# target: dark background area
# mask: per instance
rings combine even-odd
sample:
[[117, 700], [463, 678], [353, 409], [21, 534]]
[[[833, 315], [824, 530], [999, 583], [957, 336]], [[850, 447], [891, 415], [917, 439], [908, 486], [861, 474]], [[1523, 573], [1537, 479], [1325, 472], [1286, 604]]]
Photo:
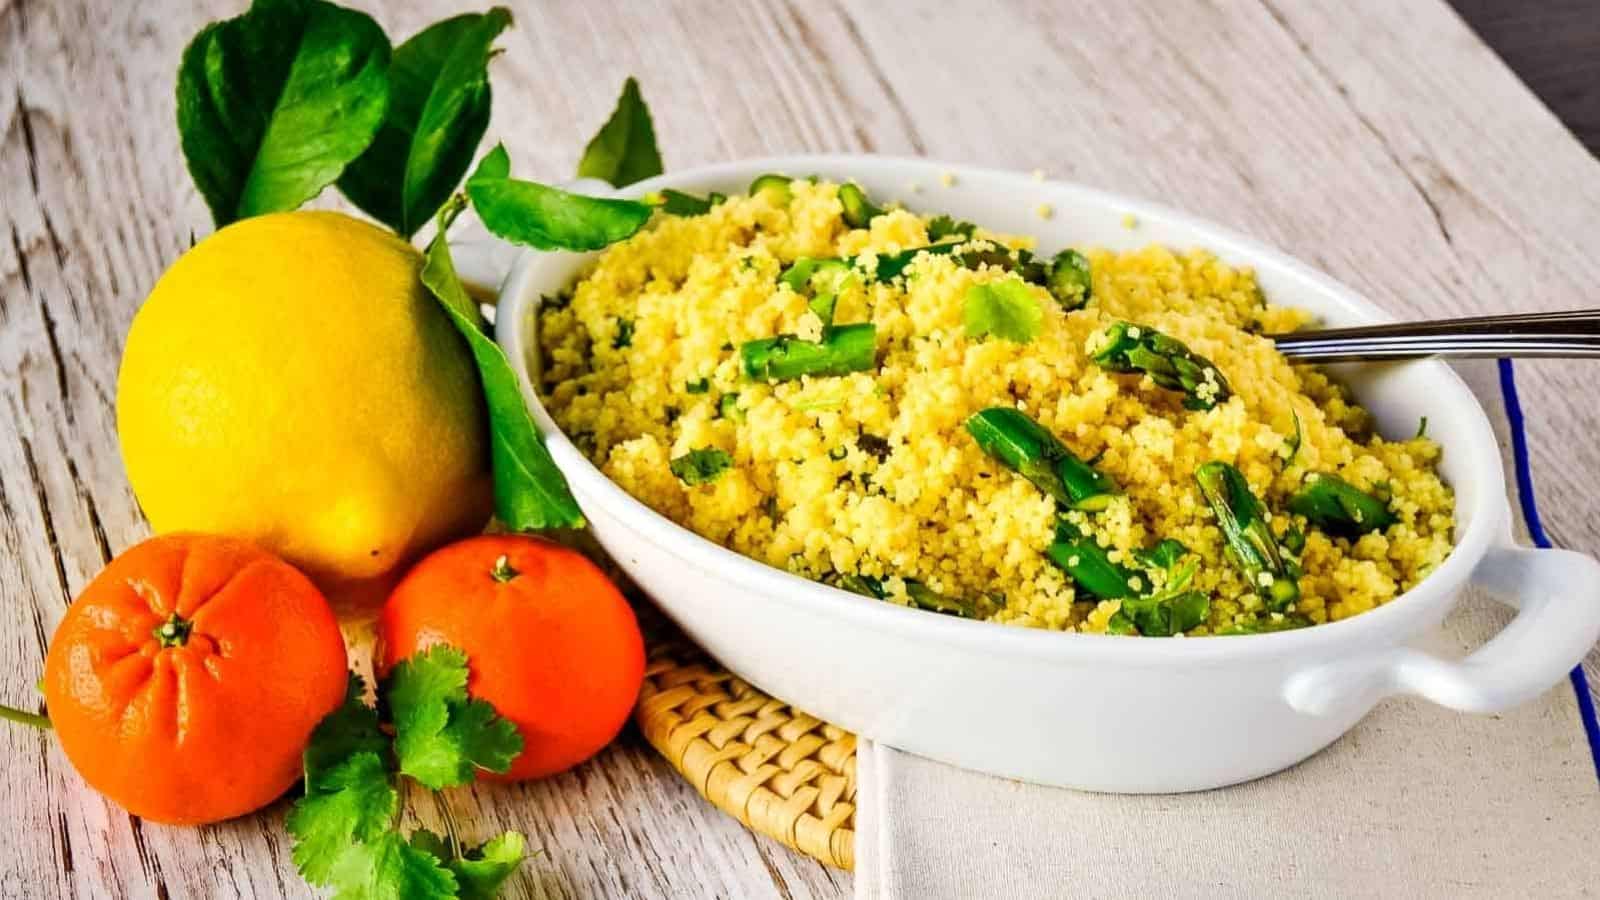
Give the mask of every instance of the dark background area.
[[1589, 149], [1600, 157], [1600, 0], [1449, 0], [1456, 10]]

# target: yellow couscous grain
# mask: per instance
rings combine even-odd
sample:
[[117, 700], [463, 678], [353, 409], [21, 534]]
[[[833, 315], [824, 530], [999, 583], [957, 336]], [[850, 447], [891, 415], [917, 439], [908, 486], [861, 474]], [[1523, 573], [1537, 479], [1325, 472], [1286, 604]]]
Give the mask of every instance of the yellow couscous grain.
[[[986, 455], [963, 428], [968, 415], [992, 405], [1021, 409], [1120, 485], [1122, 493], [1105, 511], [1067, 517], [1122, 563], [1163, 537], [1177, 539], [1202, 560], [1189, 586], [1210, 598], [1208, 619], [1192, 633], [1214, 632], [1267, 616], [1253, 586], [1226, 559], [1216, 519], [1193, 485], [1196, 466], [1214, 459], [1234, 465], [1270, 510], [1279, 511], [1309, 471], [1335, 472], [1359, 487], [1385, 486], [1395, 524], [1354, 541], [1307, 530], [1296, 613], [1316, 623], [1347, 617], [1385, 603], [1423, 578], [1451, 549], [1453, 496], [1435, 472], [1441, 449], [1425, 437], [1390, 442], [1374, 434], [1369, 416], [1319, 369], [1289, 365], [1262, 334], [1291, 330], [1308, 322], [1305, 313], [1267, 303], [1249, 270], [1227, 265], [1208, 252], [1152, 246], [1127, 253], [1080, 247], [1092, 270], [1092, 300], [1082, 309], [1068, 311], [1037, 287], [1043, 319], [1031, 342], [969, 338], [963, 329], [963, 299], [972, 285], [1012, 276], [991, 267], [965, 268], [947, 256], [924, 255], [892, 283], [852, 278], [838, 294], [834, 322], [875, 324], [878, 364], [869, 371], [768, 383], [744, 379], [737, 348], [744, 342], [785, 333], [816, 341], [824, 326], [803, 297], [776, 279], [797, 257], [872, 257], [928, 244], [927, 220], [903, 209], [886, 212], [856, 230], [844, 225], [836, 184], [795, 181], [788, 202], [767, 195], [731, 199], [695, 218], [660, 215], [638, 235], [606, 251], [566, 296], [547, 302], [539, 317], [542, 398], [560, 425], [621, 488], [675, 521], [744, 555], [816, 580], [854, 574], [880, 580], [886, 600], [906, 603], [909, 582], [952, 596], [988, 598], [983, 614], [998, 621], [1059, 630], [1105, 631], [1119, 604], [1085, 595], [1040, 551], [1051, 542], [1057, 515], [1054, 501]], [[1210, 410], [1194, 411], [1145, 376], [1111, 373], [1089, 359], [1092, 338], [1117, 319], [1143, 323], [1181, 341], [1224, 373], [1233, 395]], [[732, 465], [711, 483], [690, 486], [673, 475], [668, 463], [694, 448], [726, 453]], [[1030, 240], [978, 231], [978, 236], [1025, 248]], [[1291, 464], [1284, 461], [1297, 418], [1302, 438]]]

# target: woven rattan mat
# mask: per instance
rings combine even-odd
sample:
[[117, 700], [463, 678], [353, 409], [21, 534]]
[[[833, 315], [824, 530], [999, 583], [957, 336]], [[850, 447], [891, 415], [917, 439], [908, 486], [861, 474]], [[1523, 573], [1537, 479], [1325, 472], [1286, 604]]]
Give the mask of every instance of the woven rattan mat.
[[788, 706], [745, 683], [684, 641], [670, 639], [653, 642], [635, 718], [645, 737], [707, 800], [748, 827], [833, 867], [853, 869], [856, 780], [856, 736]]

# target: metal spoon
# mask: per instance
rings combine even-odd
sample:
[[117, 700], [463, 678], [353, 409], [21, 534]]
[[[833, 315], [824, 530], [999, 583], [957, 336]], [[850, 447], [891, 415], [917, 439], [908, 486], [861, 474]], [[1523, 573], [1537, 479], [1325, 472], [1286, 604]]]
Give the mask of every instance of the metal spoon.
[[1323, 362], [1408, 359], [1437, 356], [1457, 358], [1529, 357], [1600, 358], [1600, 309], [1547, 313], [1530, 313], [1390, 324], [1299, 332], [1271, 336], [1280, 352], [1296, 361]]

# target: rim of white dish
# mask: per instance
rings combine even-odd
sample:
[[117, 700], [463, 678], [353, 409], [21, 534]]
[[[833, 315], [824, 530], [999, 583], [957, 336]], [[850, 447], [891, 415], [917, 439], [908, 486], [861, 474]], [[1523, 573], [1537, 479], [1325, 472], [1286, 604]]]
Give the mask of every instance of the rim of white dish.
[[[1456, 452], [1476, 451], [1467, 477], [1479, 479], [1481, 492], [1465, 529], [1460, 528], [1448, 557], [1416, 586], [1378, 607], [1341, 620], [1288, 631], [1198, 638], [1129, 640], [1121, 636], [1043, 630], [989, 621], [963, 619], [878, 601], [784, 571], [725, 548], [662, 515], [612, 482], [570, 441], [543, 406], [529, 374], [521, 321], [540, 297], [526, 288], [538, 252], [523, 252], [502, 285], [495, 337], [510, 357], [535, 420], [556, 463], [581, 498], [634, 525], [635, 533], [665, 552], [711, 574], [782, 603], [803, 605], [810, 612], [927, 639], [1031, 656], [1087, 655], [1125, 664], [1195, 663], [1293, 655], [1300, 649], [1347, 641], [1375, 648], [1396, 644], [1414, 633], [1406, 626], [1426, 616], [1430, 601], [1445, 602], [1439, 595], [1459, 588], [1506, 528], [1509, 512], [1498, 445], [1485, 411], [1460, 377], [1441, 361], [1425, 360], [1397, 364], [1424, 368], [1459, 395], [1446, 401], [1471, 411], [1472, 447], [1454, 448]], [[747, 183], [754, 175], [770, 172], [886, 167], [915, 178], [937, 178], [941, 175], [1006, 182], [1026, 192], [1048, 189], [1054, 199], [1070, 196], [1130, 213], [1143, 222], [1170, 222], [1206, 233], [1201, 244], [1220, 256], [1260, 267], [1271, 266], [1338, 300], [1371, 322], [1394, 321], [1394, 317], [1339, 281], [1269, 245], [1202, 218], [1159, 204], [1067, 181], [1038, 182], [1030, 175], [1001, 169], [932, 160], [865, 154], [823, 154], [753, 158], [686, 169], [646, 180], [607, 194], [632, 198], [665, 187], [694, 187], [697, 182]]]

